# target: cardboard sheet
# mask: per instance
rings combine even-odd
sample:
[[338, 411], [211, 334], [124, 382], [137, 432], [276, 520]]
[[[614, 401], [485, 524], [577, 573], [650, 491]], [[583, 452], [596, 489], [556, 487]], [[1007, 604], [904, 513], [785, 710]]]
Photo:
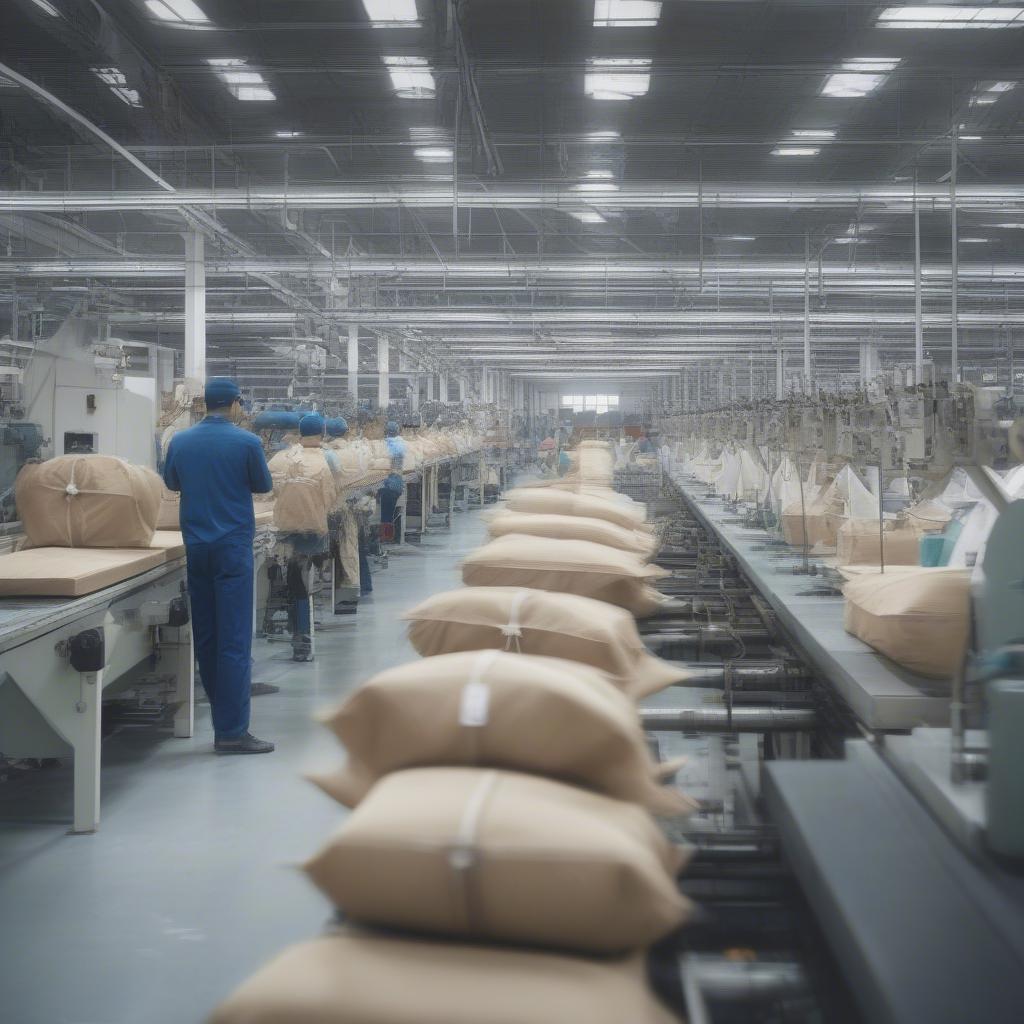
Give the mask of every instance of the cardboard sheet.
[[165, 550], [37, 548], [22, 551], [0, 557], [0, 596], [80, 597], [130, 578], [163, 564], [168, 556]]
[[178, 531], [158, 530], [154, 535], [150, 548], [164, 551], [168, 561], [185, 556], [185, 545], [182, 534]]

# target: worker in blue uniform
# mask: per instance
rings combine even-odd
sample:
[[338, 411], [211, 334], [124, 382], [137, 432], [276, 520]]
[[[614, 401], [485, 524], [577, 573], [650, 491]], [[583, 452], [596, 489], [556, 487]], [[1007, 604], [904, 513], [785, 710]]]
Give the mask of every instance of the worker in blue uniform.
[[252, 495], [270, 492], [274, 485], [258, 437], [235, 425], [241, 414], [241, 396], [237, 384], [226, 377], [209, 379], [205, 391], [207, 415], [200, 423], [175, 435], [169, 445], [163, 472], [166, 487], [181, 494], [180, 521], [186, 549], [193, 636], [202, 682], [210, 702], [215, 736], [215, 751], [219, 754], [252, 754], [272, 752], [275, 746], [249, 733], [255, 520]]
[[391, 525], [393, 538], [397, 539], [398, 533], [396, 526], [397, 506], [405, 490], [405, 484], [402, 474], [407, 448], [406, 442], [400, 437], [400, 426], [396, 421], [389, 421], [386, 428], [386, 444], [391, 465], [391, 471], [378, 492], [380, 503], [380, 521], [382, 525]]

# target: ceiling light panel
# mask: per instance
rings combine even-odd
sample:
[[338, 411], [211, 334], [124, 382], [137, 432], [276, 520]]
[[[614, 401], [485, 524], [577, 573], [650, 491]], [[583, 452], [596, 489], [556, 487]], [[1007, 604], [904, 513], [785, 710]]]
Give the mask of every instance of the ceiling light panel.
[[661, 14], [662, 2], [653, 0], [595, 0], [594, 15], [594, 27], [652, 27], [658, 24]]
[[585, 93], [595, 99], [618, 101], [627, 101], [647, 94], [650, 86], [650, 69], [652, 61], [648, 58], [593, 58], [588, 61], [588, 67], [585, 77]]
[[436, 92], [436, 83], [432, 72], [425, 58], [412, 56], [384, 56], [382, 59], [388, 70], [396, 96], [401, 98], [420, 99], [434, 98]]
[[248, 68], [246, 59], [237, 58], [215, 58], [207, 61], [234, 97], [241, 101], [274, 101], [276, 97], [261, 74]]
[[414, 149], [414, 155], [419, 161], [430, 163], [453, 163], [454, 155], [453, 149], [445, 147], [422, 147]]
[[836, 130], [828, 129], [794, 129], [791, 134], [795, 139], [810, 139], [826, 141], [834, 139], [837, 133]]
[[303, 132], [288, 130], [286, 131], [277, 131], [274, 135], [279, 139], [294, 139], [302, 136]]
[[798, 146], [778, 146], [772, 150], [771, 155], [775, 156], [794, 157], [812, 157], [820, 154], [820, 148], [816, 147]]
[[142, 105], [140, 95], [136, 90], [128, 88], [125, 76], [119, 69], [108, 67], [94, 67], [90, 70], [105, 83], [118, 98], [127, 105], [139, 109]]
[[605, 131], [594, 131], [587, 133], [586, 138], [588, 142], [600, 143], [601, 142], [614, 142], [621, 139], [621, 135], [618, 131], [610, 130]]
[[877, 23], [879, 28], [902, 29], [998, 29], [1024, 27], [1024, 7], [1017, 7], [986, 5], [982, 6], [945, 6], [932, 4], [928, 5], [897, 6], [885, 8], [879, 15]]
[[180, 24], [209, 24], [210, 20], [199, 6], [192, 0], [146, 0], [146, 8], [154, 17], [162, 21]]
[[51, 17], [60, 17], [61, 15], [59, 10], [46, 0], [33, 0], [33, 4]]
[[569, 210], [568, 214], [583, 223], [588, 224], [602, 224], [607, 223], [605, 218], [599, 212], [592, 210]]
[[891, 58], [855, 58], [842, 63], [838, 71], [827, 77], [822, 92], [825, 96], [845, 98], [857, 98], [865, 96], [876, 90], [887, 80], [888, 74], [900, 64], [900, 60]]
[[411, 27], [419, 24], [419, 17], [415, 0], [362, 0], [367, 15], [374, 27], [394, 27], [398, 26]]

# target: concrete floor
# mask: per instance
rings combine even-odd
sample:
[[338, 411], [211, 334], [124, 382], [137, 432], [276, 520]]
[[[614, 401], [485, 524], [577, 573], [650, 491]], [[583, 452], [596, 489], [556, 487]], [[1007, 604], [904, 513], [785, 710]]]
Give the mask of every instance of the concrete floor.
[[403, 548], [375, 578], [375, 593], [360, 604], [357, 616], [329, 619], [318, 635], [316, 663], [294, 664], [288, 644], [256, 642], [254, 680], [281, 685], [281, 693], [253, 699], [252, 731], [278, 744], [275, 754], [252, 758], [215, 758], [207, 704], [199, 705], [195, 738], [180, 741], [145, 730], [118, 733], [104, 744], [102, 824], [95, 836], [68, 836], [71, 813], [71, 772], [64, 766], [0, 787], [0, 1020], [19, 1024], [196, 1024], [236, 985], [286, 945], [317, 935], [330, 915], [329, 905], [296, 868], [342, 820], [344, 812], [302, 778], [304, 772], [341, 763], [340, 746], [312, 715], [335, 704], [370, 674], [415, 657], [398, 615], [426, 596], [460, 585], [458, 561], [485, 538], [479, 512], [457, 516], [453, 532], [428, 535], [420, 548]]

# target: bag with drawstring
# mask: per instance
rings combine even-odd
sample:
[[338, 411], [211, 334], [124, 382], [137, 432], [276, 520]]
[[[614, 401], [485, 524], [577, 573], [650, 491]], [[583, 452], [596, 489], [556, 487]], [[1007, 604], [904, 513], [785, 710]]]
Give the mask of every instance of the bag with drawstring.
[[648, 987], [645, 958], [639, 953], [616, 959], [573, 956], [546, 951], [446, 942], [345, 927], [342, 931], [288, 948], [244, 983], [214, 1011], [207, 1024], [679, 1024], [678, 1018], [660, 1003]]
[[566, 540], [510, 534], [493, 541], [469, 555], [463, 562], [463, 582], [470, 586], [510, 586], [575, 594], [600, 600], [627, 609], [639, 618], [654, 615], [665, 606], [667, 600], [649, 585], [656, 580], [671, 575], [667, 570], [641, 561], [636, 555], [588, 541]]
[[460, 938], [542, 946], [588, 953], [618, 953], [649, 945], [680, 926], [689, 916], [690, 904], [679, 892], [675, 880], [686, 858], [684, 851], [670, 843], [652, 817], [638, 806], [544, 778], [493, 769], [439, 767], [402, 771], [383, 778], [324, 847], [304, 865], [312, 881], [354, 922]]
[[632, 699], [638, 699], [660, 691], [673, 684], [685, 682], [689, 674], [683, 667], [652, 655], [643, 644], [634, 617], [628, 611], [602, 601], [571, 594], [507, 587], [472, 587], [436, 594], [402, 615], [409, 623], [409, 639], [418, 653], [425, 657], [464, 651], [496, 649], [569, 660], [598, 668]]
[[572, 661], [490, 650], [441, 655], [386, 670], [370, 679], [324, 720], [345, 747], [348, 761], [341, 771], [312, 779], [347, 807], [358, 804], [379, 778], [391, 772], [414, 767], [449, 765], [487, 766], [543, 775], [591, 788], [623, 800], [632, 800], [664, 815], [692, 811], [693, 803], [677, 790], [659, 784], [659, 767], [651, 758], [634, 703], [596, 669]]
[[148, 548], [152, 542], [160, 511], [163, 486], [160, 477], [151, 470], [112, 456], [91, 454], [61, 456], [44, 462], [25, 464], [15, 480], [16, 509], [31, 547], [131, 548]]

